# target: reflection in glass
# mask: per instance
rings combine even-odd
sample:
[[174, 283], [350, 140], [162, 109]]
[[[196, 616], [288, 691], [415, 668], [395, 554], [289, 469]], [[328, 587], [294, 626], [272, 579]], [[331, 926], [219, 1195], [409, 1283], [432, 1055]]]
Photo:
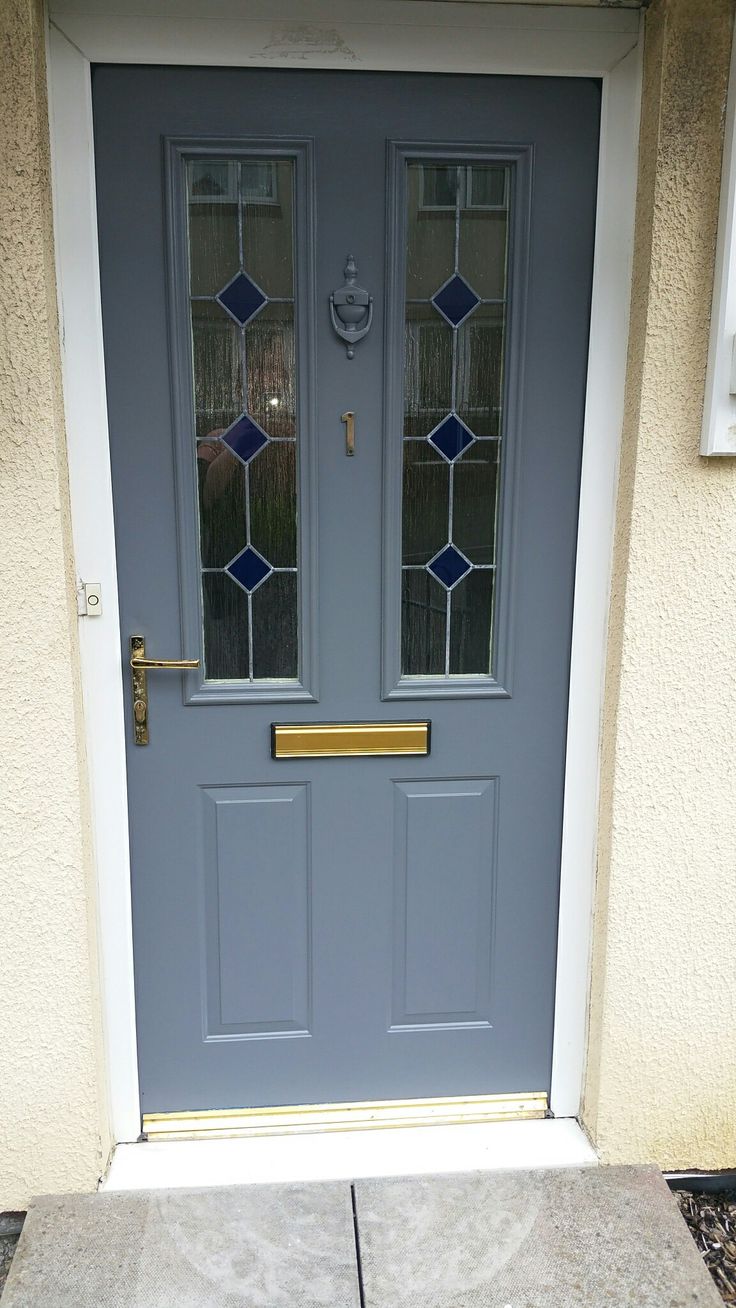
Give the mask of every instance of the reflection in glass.
[[187, 164], [193, 380], [198, 481], [205, 675], [207, 680], [246, 681], [295, 680], [298, 675], [297, 485], [293, 244], [293, 164], [289, 160], [194, 159]]
[[202, 567], [222, 569], [246, 545], [245, 519], [243, 509], [245, 502], [245, 466], [217, 437], [199, 441], [197, 447], [197, 463], [199, 494], [200, 551]]
[[498, 437], [501, 433], [501, 415], [504, 353], [504, 305], [493, 304], [481, 304], [469, 320], [458, 329], [456, 351], [456, 412], [478, 437]]
[[204, 627], [206, 634], [207, 677], [211, 680], [247, 680], [249, 669], [249, 599], [245, 592], [232, 582], [222, 571], [202, 573]]
[[430, 304], [418, 305], [407, 305], [405, 334], [404, 411], [404, 436], [426, 436], [447, 413], [452, 406], [453, 355], [452, 350], [452, 333], [446, 331]]
[[453, 500], [453, 541], [473, 564], [493, 565], [494, 560], [497, 484], [499, 445], [498, 441], [478, 441], [455, 466]]
[[503, 429], [504, 362], [511, 169], [507, 165], [489, 161], [472, 162], [440, 160], [407, 164], [407, 247], [402, 524], [402, 675], [412, 677], [492, 676], [492, 636], [495, 581], [500, 445]]
[[404, 570], [402, 581], [402, 668], [405, 676], [440, 676], [444, 674], [447, 624], [447, 606], [445, 593], [442, 587], [424, 568], [415, 570]]
[[293, 297], [293, 230], [292, 165], [290, 161], [268, 162], [242, 165], [243, 237], [243, 264], [250, 275], [270, 299]]
[[294, 303], [280, 303], [268, 306], [245, 331], [245, 348], [247, 363], [247, 410], [271, 437], [292, 437], [296, 435], [294, 311]]
[[[407, 299], [427, 300], [454, 271], [455, 205], [454, 201], [456, 168], [445, 169], [446, 176], [444, 188], [435, 175], [436, 171], [427, 165], [409, 165], [407, 175], [408, 195], [407, 268]], [[452, 195], [452, 201], [442, 208], [433, 203], [439, 195], [446, 200], [449, 190]]]
[[295, 572], [280, 572], [272, 575], [267, 582], [256, 591], [252, 598], [253, 628], [253, 658], [255, 679], [279, 678], [285, 680], [293, 677], [298, 657], [297, 620], [297, 577]]
[[449, 477], [447, 462], [426, 441], [408, 440], [404, 442], [404, 473], [403, 496], [404, 510], [402, 527], [403, 539], [403, 563], [409, 565], [426, 564], [446, 541], [446, 511]]
[[193, 367], [194, 379], [195, 428], [197, 437], [203, 437], [215, 430], [224, 430], [239, 416], [243, 408], [240, 331], [220, 306], [212, 301], [199, 300], [192, 303]]
[[449, 664], [450, 675], [473, 675], [481, 667], [487, 666], [490, 658], [493, 603], [493, 571], [473, 569], [457, 586], [452, 595], [452, 606], [450, 623]]
[[269, 442], [257, 460], [249, 468], [250, 486], [251, 533], [255, 545], [274, 567], [296, 567], [297, 560], [296, 481], [296, 447], [293, 441]]
[[239, 263], [238, 250], [238, 204], [229, 200], [226, 196], [214, 202], [194, 189], [195, 182], [190, 189], [189, 218], [189, 241], [191, 294], [210, 296], [216, 294], [232, 276]]

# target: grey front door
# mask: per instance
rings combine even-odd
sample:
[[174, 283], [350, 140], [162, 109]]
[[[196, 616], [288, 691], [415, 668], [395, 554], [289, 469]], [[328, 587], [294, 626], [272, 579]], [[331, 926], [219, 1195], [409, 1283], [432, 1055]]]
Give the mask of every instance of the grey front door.
[[[102, 288], [125, 679], [139, 1059], [146, 1112], [546, 1090], [551, 1065], [566, 718], [594, 220], [600, 95], [596, 81], [297, 71], [98, 67], [94, 79]], [[425, 756], [272, 757], [272, 724], [416, 722], [431, 721], [431, 751]], [[331, 324], [329, 295], [343, 285], [348, 254], [374, 304], [371, 331], [349, 352]], [[135, 744], [127, 642], [142, 634], [149, 657], [200, 659], [198, 670], [149, 672], [148, 745]], [[347, 413], [355, 413], [355, 455], [346, 454]]]

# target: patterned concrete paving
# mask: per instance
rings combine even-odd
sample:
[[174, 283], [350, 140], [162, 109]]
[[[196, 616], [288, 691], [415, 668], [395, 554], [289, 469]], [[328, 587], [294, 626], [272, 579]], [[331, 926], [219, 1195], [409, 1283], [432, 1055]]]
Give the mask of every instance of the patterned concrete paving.
[[660, 1173], [655, 1168], [601, 1167], [550, 1171], [478, 1173], [465, 1176], [358, 1181], [355, 1186], [365, 1308], [552, 1308], [685, 1308], [722, 1308], [721, 1301], [686, 1229], [674, 1199]]
[[598, 1168], [486, 1173], [307, 1184], [46, 1197], [31, 1206], [2, 1300], [2, 1308], [194, 1308], [581, 1308], [716, 1308], [721, 1302], [664, 1181], [654, 1168]]

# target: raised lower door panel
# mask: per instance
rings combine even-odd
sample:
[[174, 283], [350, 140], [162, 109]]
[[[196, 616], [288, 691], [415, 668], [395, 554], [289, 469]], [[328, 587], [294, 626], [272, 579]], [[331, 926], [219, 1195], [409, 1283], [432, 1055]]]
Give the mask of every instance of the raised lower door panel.
[[309, 856], [310, 848], [308, 786], [209, 787], [202, 792], [204, 835], [201, 864], [205, 903], [206, 1039], [309, 1034], [311, 959]]
[[392, 1030], [492, 1024], [492, 972], [496, 846], [496, 779], [460, 781], [429, 781], [395, 784], [394, 820], [395, 880]]

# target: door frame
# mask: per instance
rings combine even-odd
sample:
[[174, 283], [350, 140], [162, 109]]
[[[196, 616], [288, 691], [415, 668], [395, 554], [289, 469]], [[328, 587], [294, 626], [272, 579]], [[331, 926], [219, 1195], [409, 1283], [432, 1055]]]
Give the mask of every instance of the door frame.
[[134, 988], [122, 671], [97, 241], [90, 65], [97, 62], [282, 67], [600, 77], [603, 83], [595, 247], [574, 601], [564, 798], [551, 1106], [557, 1117], [578, 1117], [585, 1065], [598, 810], [600, 736], [620, 438], [623, 419], [639, 137], [642, 31], [640, 12], [629, 8], [560, 8], [439, 0], [372, 0], [370, 21], [363, 0], [247, 0], [221, 0], [213, 19], [202, 0], [181, 0], [177, 17], [165, 0], [151, 0], [146, 17], [126, 14], [126, 0], [107, 0], [92, 14], [75, 11], [73, 0], [50, 0], [47, 54], [56, 266], [62, 348], [62, 367], [75, 567], [78, 580], [102, 583], [101, 616], [80, 621], [80, 660], [97, 897], [102, 1019], [111, 1126], [114, 1142], [135, 1141], [140, 1131]]

